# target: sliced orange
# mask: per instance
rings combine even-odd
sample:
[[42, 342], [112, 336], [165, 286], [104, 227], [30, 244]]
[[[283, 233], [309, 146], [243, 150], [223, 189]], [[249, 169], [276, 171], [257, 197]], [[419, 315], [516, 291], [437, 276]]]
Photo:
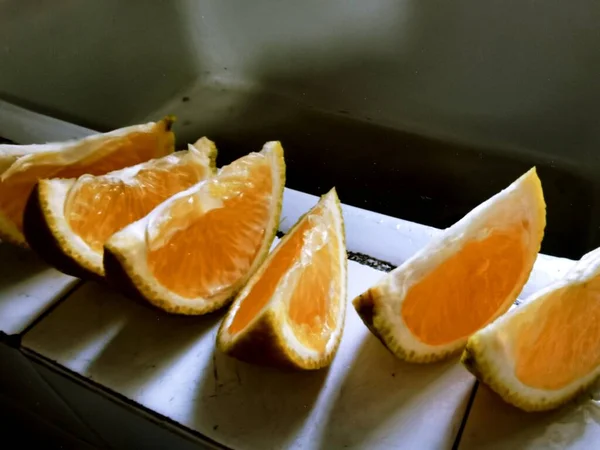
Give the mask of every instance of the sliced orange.
[[113, 235], [105, 245], [104, 266], [107, 279], [125, 292], [144, 299], [169, 312], [184, 314], [204, 314], [224, 306], [245, 283], [267, 255], [278, 227], [285, 177], [285, 167], [282, 148], [279, 142], [266, 143], [261, 153], [252, 153], [221, 169], [215, 177], [195, 185], [163, 202], [148, 215]]
[[534, 168], [504, 190], [480, 205], [451, 227], [442, 232], [420, 251], [396, 269], [388, 274], [376, 285], [354, 300], [354, 306], [367, 326], [399, 358], [413, 362], [430, 362], [443, 359], [462, 350], [469, 336], [508, 310], [519, 294], [530, 274], [542, 241], [545, 225], [545, 205], [540, 181]]
[[309, 212], [300, 219], [269, 256], [265, 262], [235, 299], [220, 328], [217, 339], [217, 346], [224, 352], [248, 362], [301, 369], [317, 369], [329, 365], [337, 350], [342, 335], [346, 306], [346, 278], [347, 264], [342, 213], [336, 191], [332, 190]]
[[129, 224], [144, 217], [159, 204], [173, 195], [214, 174], [215, 170], [216, 146], [209, 140], [203, 137], [187, 150], [99, 176], [85, 175], [78, 178], [41, 180], [31, 195], [24, 214], [24, 232], [28, 245], [47, 262], [65, 273], [83, 278], [103, 277], [103, 247], [108, 238]]
[[592, 385], [600, 378], [600, 277], [600, 248], [586, 255], [560, 280], [532, 295], [520, 306], [470, 337], [461, 360], [469, 370], [498, 393], [508, 402], [527, 411], [537, 411], [555, 408], [567, 402]]
[[26, 243], [22, 231], [23, 212], [29, 196], [38, 180], [49, 178], [73, 178], [84, 174], [99, 175], [172, 153], [174, 149], [174, 136], [171, 130], [173, 118], [165, 118], [159, 122], [122, 128], [108, 133], [93, 135], [82, 139], [59, 143], [20, 146], [8, 145], [0, 145], [0, 155], [6, 155], [0, 160], [9, 161], [12, 156], [15, 161], [0, 175], [0, 239], [24, 246]]

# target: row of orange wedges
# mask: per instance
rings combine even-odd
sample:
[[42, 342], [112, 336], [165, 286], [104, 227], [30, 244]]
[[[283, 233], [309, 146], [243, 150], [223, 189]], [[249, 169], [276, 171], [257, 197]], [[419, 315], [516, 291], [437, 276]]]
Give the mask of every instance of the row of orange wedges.
[[[281, 143], [269, 141], [259, 153], [252, 153], [216, 170], [217, 146], [203, 137], [185, 151], [174, 152], [173, 118], [166, 118], [158, 122], [129, 127], [71, 142], [26, 146], [0, 145], [0, 239], [29, 247], [57, 269], [80, 278], [106, 281], [132, 298], [140, 299], [174, 314], [204, 314], [231, 304], [218, 332], [217, 345], [223, 351], [245, 361], [304, 369], [316, 369], [330, 364], [340, 343], [346, 310], [346, 276], [347, 266], [342, 213], [335, 189], [304, 215], [269, 254], [280, 219], [286, 172]], [[532, 296], [525, 305], [506, 314], [527, 281], [540, 248], [546, 222], [542, 186], [534, 168], [503, 191], [488, 199], [353, 301], [357, 312], [371, 331], [397, 358], [419, 363], [436, 362], [462, 352], [465, 366], [506, 400], [526, 410], [545, 410], [564, 404], [593, 383], [600, 376], [600, 297], [600, 252], [587, 254], [563, 279]]]
[[285, 181], [285, 165], [282, 144], [268, 141], [260, 152], [249, 154], [216, 171], [216, 144], [203, 137], [184, 151], [174, 152], [173, 118], [166, 118], [161, 121], [130, 127], [70, 142], [29, 146], [0, 146], [3, 171], [0, 183], [0, 234], [3, 240], [30, 247], [45, 261], [65, 273], [85, 279], [105, 281], [132, 298], [142, 300], [173, 314], [201, 315], [220, 309], [234, 301], [220, 328], [218, 344], [223, 351], [250, 362], [307, 369], [319, 368], [330, 364], [340, 342], [346, 309], [346, 254], [342, 213], [335, 189], [328, 193], [304, 216], [270, 253], [279, 225]]

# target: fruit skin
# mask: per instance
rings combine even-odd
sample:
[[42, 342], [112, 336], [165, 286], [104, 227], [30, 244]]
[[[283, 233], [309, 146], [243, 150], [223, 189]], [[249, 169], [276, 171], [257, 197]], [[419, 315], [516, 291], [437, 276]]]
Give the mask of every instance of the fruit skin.
[[[131, 249], [125, 248], [120, 248], [115, 241], [119, 236], [121, 232], [117, 232], [105, 245], [103, 262], [106, 280], [115, 288], [134, 300], [142, 300], [170, 313], [184, 315], [204, 315], [222, 308], [231, 302], [239, 290], [243, 288], [246, 283], [242, 283], [237, 288], [227, 294], [210, 301], [210, 303], [201, 308], [191, 305], [178, 305], [163, 297], [157, 292], [141, 277], [137, 275], [134, 265], [127, 260]], [[276, 166], [279, 173], [279, 185], [277, 191], [272, 193], [278, 198], [273, 208], [271, 220], [272, 224], [270, 230], [265, 230], [265, 235], [262, 252], [257, 256], [247, 277], [248, 280], [256, 270], [268, 256], [271, 245], [276, 235], [280, 219], [285, 181], [285, 163], [283, 149], [278, 141], [275, 150]], [[141, 220], [128, 226], [134, 226], [145, 219]], [[138, 262], [134, 257], [132, 261]]]
[[[148, 302], [140, 291], [127, 275], [126, 271], [123, 267], [123, 263], [118, 256], [105, 246], [104, 251], [103, 262], [105, 274], [105, 281], [108, 280], [109, 284], [131, 299], [148, 306]], [[153, 303], [152, 306], [156, 306]]]
[[24, 248], [28, 248], [27, 243], [22, 233], [15, 227], [13, 223], [2, 214], [0, 212], [0, 242], [4, 242]]
[[[344, 256], [344, 269], [342, 282], [344, 298], [338, 299], [340, 307], [340, 332], [328, 353], [317, 361], [302, 358], [294, 352], [288, 350], [288, 346], [276, 330], [281, 329], [282, 314], [278, 314], [272, 307], [266, 311], [233, 339], [224, 337], [228, 334], [227, 328], [233, 317], [231, 308], [219, 327], [216, 344], [217, 348], [222, 352], [245, 362], [284, 369], [301, 370], [316, 370], [329, 366], [333, 360], [340, 345], [345, 323], [346, 307], [347, 260]], [[341, 243], [345, 252], [346, 247], [345, 236], [345, 230], [340, 201], [334, 188], [331, 192], [335, 197], [335, 205], [341, 221]], [[279, 245], [283, 245], [310, 212], [303, 215], [282, 239]], [[265, 262], [254, 276], [252, 281], [259, 278], [268, 267]]]
[[[464, 348], [467, 338], [460, 339], [445, 345], [445, 349], [441, 350], [433, 346], [424, 346], [428, 349], [417, 351], [407, 349], [394, 334], [394, 326], [386, 315], [386, 308], [390, 294], [390, 288], [388, 284], [393, 274], [400, 269], [409, 267], [415, 259], [422, 258], [423, 252], [430, 251], [431, 242], [422, 250], [408, 260], [401, 266], [385, 276], [382, 281], [354, 299], [353, 304], [361, 319], [373, 334], [399, 359], [412, 363], [431, 363], [441, 361], [452, 357], [460, 353]], [[537, 244], [532, 254], [537, 255], [540, 249], [546, 223], [545, 215], [546, 209], [541, 182], [538, 177], [536, 169], [533, 168], [525, 174], [507, 188], [478, 206], [448, 230], [454, 230], [453, 234], [440, 241], [435, 238], [433, 242], [443, 250], [444, 243], [448, 238], [452, 239], [461, 233], [468, 226], [474, 215], [490, 209], [490, 200], [507, 192], [520, 181], [535, 201], [536, 209], [531, 216], [539, 226], [533, 238]], [[504, 313], [510, 308], [512, 301], [507, 301], [494, 317], [490, 318], [489, 323]], [[529, 276], [525, 276], [520, 284], [514, 289], [517, 293], [521, 291]], [[535, 255], [530, 262], [532, 267], [535, 260]]]
[[536, 402], [528, 399], [511, 390], [502, 383], [498, 381], [494, 372], [493, 366], [487, 361], [480, 342], [478, 336], [473, 336], [467, 343], [467, 345], [461, 357], [461, 362], [469, 372], [499, 395], [503, 400], [527, 412], [539, 412], [551, 410], [570, 403], [577, 400], [578, 397], [585, 393], [600, 380], [600, 375], [593, 378], [588, 382], [579, 387], [574, 393], [565, 397], [552, 400], [544, 398]]
[[307, 361], [288, 351], [285, 343], [276, 331], [279, 327], [275, 313], [268, 311], [254, 323], [250, 325], [251, 329], [245, 330], [242, 336], [236, 339], [235, 345], [228, 347], [218, 340], [216, 345], [219, 350], [244, 362], [284, 369], [301, 370], [316, 370], [329, 366], [333, 360], [341, 341], [342, 332], [338, 336], [337, 341], [330, 352], [323, 358], [318, 361]]
[[386, 320], [379, 315], [380, 302], [385, 298], [385, 294], [379, 286], [375, 286], [357, 297], [353, 301], [353, 305], [356, 311], [363, 322], [375, 337], [377, 337], [390, 352], [400, 359], [412, 363], [418, 363], [423, 364], [441, 361], [447, 359], [460, 352], [460, 348], [450, 350], [436, 354], [432, 353], [424, 355], [418, 354], [413, 351], [408, 352], [401, 346], [397, 344], [392, 332], [386, 324]]
[[[24, 213], [24, 235], [30, 248], [40, 256], [46, 262], [65, 274], [88, 280], [102, 281], [103, 279], [95, 273], [84, 268], [83, 264], [78, 265], [73, 263], [73, 259], [76, 261], [80, 259], [76, 253], [65, 252], [64, 248], [68, 248], [57, 240], [50, 228], [53, 224], [46, 222], [43, 211], [47, 210], [47, 205], [42, 204], [40, 199], [44, 197], [44, 184], [39, 182], [36, 185], [27, 202]], [[47, 258], [46, 255], [51, 255], [51, 258]]]

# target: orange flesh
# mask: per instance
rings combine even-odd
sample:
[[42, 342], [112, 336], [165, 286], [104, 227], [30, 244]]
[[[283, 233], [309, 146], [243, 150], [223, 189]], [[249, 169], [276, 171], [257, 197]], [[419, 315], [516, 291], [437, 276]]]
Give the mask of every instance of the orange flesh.
[[201, 193], [207, 193], [213, 198], [222, 200], [223, 206], [204, 212], [193, 193], [172, 204], [163, 217], [158, 233], [159, 237], [171, 233], [167, 242], [155, 249], [151, 241], [147, 257], [149, 269], [158, 282], [173, 292], [187, 298], [209, 298], [229, 288], [246, 276], [260, 249], [270, 219], [273, 182], [271, 168], [262, 154], [251, 154], [225, 168], [218, 177], [208, 181], [203, 185]]
[[340, 293], [340, 273], [338, 261], [339, 243], [336, 239], [331, 239], [331, 245], [324, 246], [315, 253], [311, 262], [302, 272], [289, 301], [289, 317], [294, 329], [296, 336], [302, 344], [318, 351], [324, 351], [331, 334], [336, 328], [338, 306], [335, 298], [330, 293]]
[[450, 257], [410, 288], [401, 307], [401, 315], [409, 330], [421, 341], [429, 345], [442, 345], [470, 335], [488, 323], [501, 307], [508, 309], [512, 302], [506, 303], [510, 294], [524, 278], [524, 249], [522, 241], [523, 230], [529, 226], [523, 222], [522, 227], [516, 227], [503, 231], [493, 231], [484, 239], [467, 243], [460, 251]]
[[546, 389], [561, 389], [573, 381], [590, 373], [600, 365], [600, 293], [600, 278], [553, 293], [552, 298], [548, 298], [536, 313], [536, 319], [522, 322], [515, 338], [516, 376], [525, 384], [535, 388]]
[[132, 180], [125, 181], [108, 177], [85, 179], [81, 180], [72, 188], [65, 206], [65, 215], [72, 230], [78, 235], [95, 251], [101, 252], [104, 244], [114, 233], [145, 216], [159, 204], [174, 194], [190, 187], [204, 178], [209, 172], [207, 168], [188, 160], [184, 156], [171, 164], [158, 167], [150, 166], [139, 171]]
[[138, 164], [152, 158], [162, 156], [168, 153], [172, 147], [172, 136], [167, 138], [162, 131], [160, 135], [147, 133], [135, 133], [125, 139], [121, 138], [110, 141], [102, 148], [101, 154], [91, 155], [84, 159], [65, 166], [60, 164], [45, 164], [35, 165], [22, 172], [16, 173], [8, 179], [0, 182], [0, 211], [15, 224], [19, 231], [22, 231], [23, 212], [27, 201], [35, 185], [39, 179], [57, 178], [71, 178], [78, 177], [84, 174], [102, 175], [111, 171]]
[[273, 256], [266, 270], [258, 280], [249, 293], [243, 300], [232, 321], [229, 327], [229, 332], [234, 334], [237, 333], [247, 326], [254, 317], [260, 312], [273, 296], [278, 285], [282, 278], [293, 266], [304, 244], [304, 234], [310, 227], [308, 220], [304, 220], [297, 228], [284, 245], [281, 245]]
[[[339, 265], [338, 256], [341, 243], [339, 237], [329, 231], [325, 244], [315, 252], [307, 265], [299, 267], [298, 279], [288, 281], [295, 285], [288, 299], [288, 315], [296, 336], [302, 344], [318, 351], [323, 351], [336, 325], [338, 307], [335, 296], [340, 290], [341, 275]], [[233, 334], [240, 332], [257, 316], [272, 298], [278, 285], [282, 282], [285, 275], [294, 269], [303, 251], [310, 251], [306, 238], [314, 223], [324, 221], [323, 207], [317, 206], [296, 228], [285, 243], [278, 247], [265, 271], [243, 300], [227, 331]]]

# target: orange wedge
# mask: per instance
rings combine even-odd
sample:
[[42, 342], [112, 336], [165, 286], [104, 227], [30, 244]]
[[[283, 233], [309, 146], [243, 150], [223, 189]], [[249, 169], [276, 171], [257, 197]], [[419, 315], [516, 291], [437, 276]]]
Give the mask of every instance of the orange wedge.
[[438, 235], [424, 248], [396, 269], [389, 273], [376, 285], [354, 300], [354, 306], [364, 322], [377, 337], [399, 358], [413, 362], [432, 362], [446, 358], [462, 350], [469, 336], [508, 310], [518, 296], [530, 274], [542, 241], [545, 225], [545, 205], [540, 181], [534, 168], [504, 190], [480, 205], [455, 224]]
[[[26, 246], [22, 225], [24, 209], [29, 196], [38, 180], [49, 178], [72, 178], [85, 174], [100, 175], [171, 153], [174, 149], [174, 136], [171, 130], [173, 118], [165, 118], [159, 122], [133, 126], [68, 142], [21, 146], [9, 145], [0, 145], [0, 160], [5, 168], [0, 177], [0, 239], [20, 245]], [[15, 160], [6, 168], [11, 159]]]
[[571, 400], [594, 384], [600, 377], [600, 264], [600, 248], [586, 255], [560, 280], [531, 296], [520, 306], [470, 337], [461, 360], [468, 369], [507, 401], [526, 411], [537, 411], [555, 408]]
[[267, 255], [278, 227], [285, 177], [285, 167], [282, 148], [278, 141], [266, 144], [260, 153], [252, 153], [221, 169], [215, 177], [195, 185], [163, 202], [145, 217], [129, 225], [112, 236], [105, 245], [104, 266], [107, 279], [125, 292], [143, 299], [169, 312], [184, 314], [204, 314], [224, 306], [245, 283]]
[[99, 176], [85, 175], [78, 178], [41, 180], [31, 195], [24, 214], [24, 232], [28, 245], [47, 262], [65, 273], [83, 278], [103, 278], [103, 247], [108, 238], [127, 225], [146, 216], [156, 206], [173, 195], [188, 188], [216, 172], [215, 160], [217, 151], [215, 144], [203, 137], [187, 150]]
[[301, 369], [317, 369], [329, 365], [337, 350], [342, 335], [346, 305], [346, 278], [347, 264], [343, 222], [340, 205], [336, 192], [332, 190], [309, 212], [303, 217], [282, 240], [236, 298], [220, 327], [216, 343], [222, 351], [247, 362]]

